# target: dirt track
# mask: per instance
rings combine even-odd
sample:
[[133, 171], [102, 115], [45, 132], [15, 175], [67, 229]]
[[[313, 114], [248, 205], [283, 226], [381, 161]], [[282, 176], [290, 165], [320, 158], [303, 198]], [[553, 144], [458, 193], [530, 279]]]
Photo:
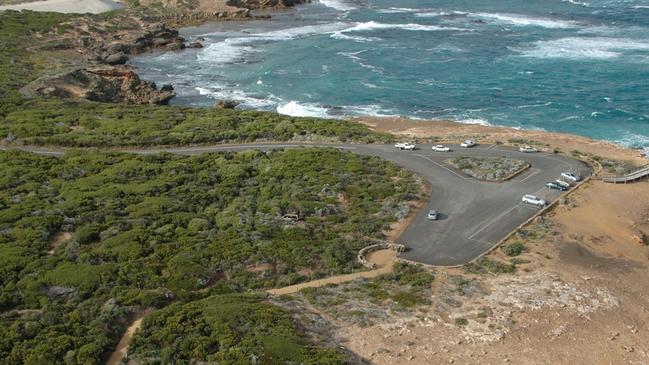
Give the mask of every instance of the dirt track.
[[331, 284], [338, 284], [354, 280], [360, 278], [371, 278], [392, 272], [394, 259], [396, 258], [396, 251], [386, 249], [373, 252], [368, 256], [368, 260], [376, 265], [377, 269], [355, 273], [340, 275], [330, 277], [275, 289], [268, 290], [268, 293], [275, 295], [282, 295], [294, 293], [306, 288], [322, 287]]

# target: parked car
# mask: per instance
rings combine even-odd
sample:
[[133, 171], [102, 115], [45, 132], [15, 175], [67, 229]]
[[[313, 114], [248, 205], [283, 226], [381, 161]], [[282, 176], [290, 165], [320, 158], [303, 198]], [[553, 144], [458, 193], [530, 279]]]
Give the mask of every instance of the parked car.
[[405, 143], [401, 149], [403, 150], [407, 150], [411, 151], [415, 149], [416, 145], [412, 143]]
[[562, 174], [561, 172], [561, 177], [565, 179], [566, 180], [573, 182], [577, 182], [581, 180], [581, 177], [571, 172], [563, 172]]
[[546, 182], [546, 187], [557, 190], [564, 191], [568, 190], [568, 187], [566, 187], [556, 182], [548, 182], [547, 184]]
[[554, 182], [566, 188], [567, 189], [571, 187], [571, 185], [570, 183], [563, 180], [558, 179]]
[[432, 147], [432, 150], [438, 152], [450, 152], [451, 150], [450, 148], [442, 145], [436, 145]]
[[521, 147], [520, 146], [519, 151], [521, 152], [528, 153], [532, 153], [537, 152], [539, 151], [535, 148], [528, 145], [525, 145]]
[[427, 215], [427, 219], [430, 220], [437, 220], [438, 218], [438, 214], [436, 210], [429, 210], [428, 214]]
[[397, 148], [403, 150], [414, 150], [415, 148], [415, 144], [408, 142], [399, 142], [394, 145], [396, 149]]
[[474, 140], [469, 139], [467, 140], [466, 140], [460, 144], [461, 147], [468, 148], [474, 147], [476, 144]]
[[522, 202], [525, 203], [540, 206], [542, 207], [546, 205], [546, 201], [537, 197], [533, 195], [527, 194], [522, 197]]

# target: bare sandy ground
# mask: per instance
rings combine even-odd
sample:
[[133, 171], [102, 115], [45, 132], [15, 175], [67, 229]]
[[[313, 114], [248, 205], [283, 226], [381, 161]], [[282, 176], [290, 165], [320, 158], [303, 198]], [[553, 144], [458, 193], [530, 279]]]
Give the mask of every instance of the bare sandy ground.
[[127, 329], [120, 340], [116, 348], [107, 361], [105, 365], [115, 365], [119, 364], [122, 359], [126, 356], [127, 350], [131, 340], [136, 330], [140, 328], [145, 314], [138, 315]]
[[50, 246], [50, 250], [49, 248], [48, 253], [50, 255], [54, 254], [57, 248], [62, 244], [68, 241], [72, 238], [72, 235], [68, 232], [60, 232], [56, 234], [51, 238]]
[[45, 1], [39, 1], [10, 5], [0, 6], [0, 11], [7, 10], [29, 10], [43, 12], [76, 13], [90, 13], [97, 14], [117, 9], [123, 6], [119, 3], [111, 0], [47, 0]]

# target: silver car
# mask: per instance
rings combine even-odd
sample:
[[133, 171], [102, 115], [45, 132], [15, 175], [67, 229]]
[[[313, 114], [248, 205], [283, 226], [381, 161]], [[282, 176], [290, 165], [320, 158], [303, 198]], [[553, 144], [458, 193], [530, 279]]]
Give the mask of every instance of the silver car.
[[430, 220], [437, 220], [438, 218], [438, 214], [436, 210], [429, 210], [428, 214], [427, 215], [427, 219]]

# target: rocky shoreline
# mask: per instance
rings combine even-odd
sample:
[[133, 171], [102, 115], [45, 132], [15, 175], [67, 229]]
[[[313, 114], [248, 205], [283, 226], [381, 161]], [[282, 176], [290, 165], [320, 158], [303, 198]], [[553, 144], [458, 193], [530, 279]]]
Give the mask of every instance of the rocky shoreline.
[[144, 4], [136, 8], [126, 9], [123, 13], [100, 19], [92, 16], [81, 16], [65, 24], [65, 30], [57, 29], [48, 34], [38, 35], [41, 40], [32, 50], [61, 51], [65, 56], [62, 67], [54, 67], [55, 72], [46, 74], [21, 89], [21, 93], [26, 97], [67, 98], [79, 98], [93, 101], [138, 104], [167, 104], [175, 95], [172, 85], [164, 85], [160, 88], [155, 83], [141, 80], [134, 68], [127, 64], [130, 56], [155, 50], [170, 51], [180, 51], [186, 48], [202, 48], [201, 38], [187, 40], [180, 36], [177, 28], [212, 21], [222, 21], [268, 19], [268, 15], [252, 15], [251, 10], [285, 8], [309, 1], [295, 0], [231, 0], [221, 3], [198, 1], [192, 8], [182, 7], [172, 0], [161, 10], [150, 11]]

